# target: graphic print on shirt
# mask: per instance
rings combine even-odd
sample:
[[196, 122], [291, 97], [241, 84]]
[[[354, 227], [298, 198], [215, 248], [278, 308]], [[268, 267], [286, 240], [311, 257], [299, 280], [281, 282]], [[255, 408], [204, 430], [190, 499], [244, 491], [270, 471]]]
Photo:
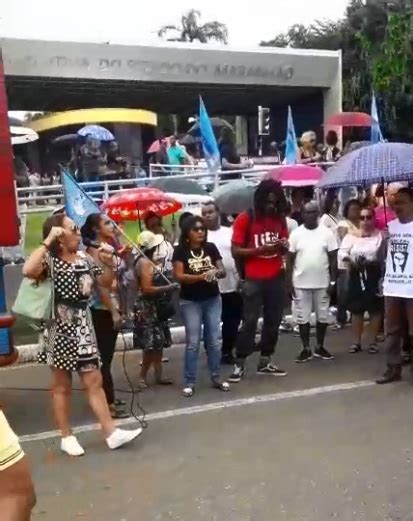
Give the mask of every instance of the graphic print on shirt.
[[409, 240], [398, 239], [394, 240], [394, 238], [390, 243], [390, 253], [392, 261], [393, 266], [393, 270], [395, 274], [403, 274], [405, 270], [408, 261], [409, 255]]
[[194, 258], [189, 258], [188, 261], [188, 266], [190, 270], [193, 274], [201, 274], [206, 272], [214, 268], [212, 261], [210, 256], [204, 256], [206, 257]]
[[[256, 248], [258, 248], [265, 245], [269, 245], [274, 244], [279, 237], [279, 233], [277, 232], [269, 231], [265, 231], [265, 232], [258, 234], [254, 234], [254, 244]], [[271, 258], [279, 256], [276, 253], [272, 255], [264, 255], [260, 257], [268, 258]]]

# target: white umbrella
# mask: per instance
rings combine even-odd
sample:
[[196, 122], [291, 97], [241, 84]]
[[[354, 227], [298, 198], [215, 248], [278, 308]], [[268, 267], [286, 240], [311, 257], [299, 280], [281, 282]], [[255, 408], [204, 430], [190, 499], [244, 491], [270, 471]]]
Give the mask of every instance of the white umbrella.
[[9, 127], [11, 136], [12, 135], [35, 135], [38, 137], [37, 133], [32, 129], [28, 127], [20, 126], [15, 126], [13, 125]]
[[21, 135], [11, 136], [11, 141], [12, 145], [26, 144], [27, 143], [33, 142], [39, 139], [39, 138], [38, 134], [34, 132], [34, 134], [29, 134]]

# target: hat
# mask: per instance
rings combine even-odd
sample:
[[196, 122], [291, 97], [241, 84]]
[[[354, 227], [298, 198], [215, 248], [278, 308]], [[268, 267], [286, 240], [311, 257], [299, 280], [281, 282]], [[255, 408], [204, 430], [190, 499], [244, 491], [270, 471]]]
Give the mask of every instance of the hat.
[[143, 248], [147, 250], [150, 250], [160, 245], [165, 240], [163, 235], [159, 234], [155, 234], [149, 231], [143, 231], [138, 237], [138, 244]]

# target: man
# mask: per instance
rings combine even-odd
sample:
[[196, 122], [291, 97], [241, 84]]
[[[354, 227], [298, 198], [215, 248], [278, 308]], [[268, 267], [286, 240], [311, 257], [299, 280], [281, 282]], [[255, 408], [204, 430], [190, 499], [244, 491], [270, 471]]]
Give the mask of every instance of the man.
[[178, 144], [176, 135], [172, 135], [170, 138], [169, 148], [167, 149], [167, 153], [169, 165], [176, 166], [180, 166], [188, 163], [188, 159], [186, 151]]
[[[102, 154], [100, 141], [90, 136], [87, 136], [85, 144], [80, 149], [82, 175], [84, 182], [93, 182], [98, 180], [100, 167], [105, 164], [105, 159]], [[88, 188], [91, 191], [97, 191], [99, 187]]]
[[[0, 405], [0, 509], [2, 521], [30, 521], [31, 517], [31, 512], [36, 502], [35, 492], [27, 459], [20, 445], [17, 437], [10, 427]], [[17, 351], [14, 349], [11, 355], [4, 355], [0, 356], [0, 367], [10, 365], [16, 361], [18, 356]], [[7, 317], [4, 315], [3, 320]]]
[[221, 169], [224, 171], [229, 171], [234, 170], [234, 173], [225, 173], [223, 177], [227, 180], [241, 178], [240, 170], [251, 168], [253, 165], [251, 161], [241, 162], [241, 158], [237, 151], [234, 141], [234, 132], [229, 128], [225, 126], [221, 129], [219, 141], [219, 150], [221, 162]]
[[208, 233], [208, 241], [214, 243], [220, 252], [226, 273], [226, 277], [218, 281], [220, 292], [222, 299], [222, 347], [221, 351], [222, 357], [222, 363], [228, 365], [233, 365], [235, 361], [233, 354], [234, 349], [242, 314], [242, 298], [238, 290], [239, 282], [239, 278], [233, 256], [231, 251], [232, 229], [228, 227], [221, 226], [218, 208], [214, 202], [205, 204], [202, 208], [202, 214]]
[[387, 369], [382, 377], [377, 380], [377, 384], [385, 384], [401, 380], [402, 359], [401, 354], [401, 339], [403, 335], [404, 320], [407, 321], [409, 339], [413, 340], [413, 210], [413, 192], [411, 188], [402, 188], [396, 193], [394, 207], [397, 218], [388, 224], [388, 230], [389, 236], [384, 284], [385, 308], [385, 315], [387, 331], [386, 345]]
[[230, 382], [239, 382], [245, 374], [245, 360], [253, 352], [258, 319], [262, 311], [264, 320], [260, 345], [261, 353], [257, 373], [261, 375], [287, 376], [286, 372], [273, 364], [271, 360], [278, 338], [278, 331], [282, 317], [284, 305], [285, 285], [283, 267], [283, 256], [288, 250], [288, 234], [285, 218], [286, 201], [281, 185], [272, 180], [264, 180], [258, 186], [254, 195], [254, 211], [241, 213], [234, 222], [232, 242], [232, 253], [235, 259], [242, 263], [245, 271], [245, 281], [243, 289], [243, 324], [237, 340], [236, 361]]
[[296, 360], [297, 364], [311, 360], [313, 356], [310, 346], [310, 322], [311, 312], [314, 311], [316, 316], [316, 336], [317, 346], [314, 352], [314, 356], [326, 360], [332, 360], [333, 356], [323, 347], [328, 323], [328, 315], [330, 294], [336, 283], [337, 269], [337, 256], [338, 244], [333, 232], [326, 227], [318, 224], [319, 210], [315, 202], [305, 203], [303, 210], [303, 224], [293, 231], [290, 237], [290, 244], [287, 262], [287, 288], [293, 300], [294, 315], [299, 327], [299, 332], [302, 343], [302, 349]]

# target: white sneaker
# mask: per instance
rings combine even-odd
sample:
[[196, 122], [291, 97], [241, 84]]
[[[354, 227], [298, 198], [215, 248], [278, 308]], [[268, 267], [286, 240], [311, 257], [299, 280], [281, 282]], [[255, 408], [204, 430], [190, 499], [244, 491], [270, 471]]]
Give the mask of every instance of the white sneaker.
[[61, 439], [61, 451], [64, 452], [70, 456], [76, 457], [85, 455], [85, 451], [79, 443], [77, 439], [74, 435], [70, 435]]
[[128, 430], [116, 429], [106, 440], [108, 447], [113, 450], [117, 449], [131, 442], [136, 438], [142, 434], [143, 430], [142, 428], [139, 428], [135, 430]]

